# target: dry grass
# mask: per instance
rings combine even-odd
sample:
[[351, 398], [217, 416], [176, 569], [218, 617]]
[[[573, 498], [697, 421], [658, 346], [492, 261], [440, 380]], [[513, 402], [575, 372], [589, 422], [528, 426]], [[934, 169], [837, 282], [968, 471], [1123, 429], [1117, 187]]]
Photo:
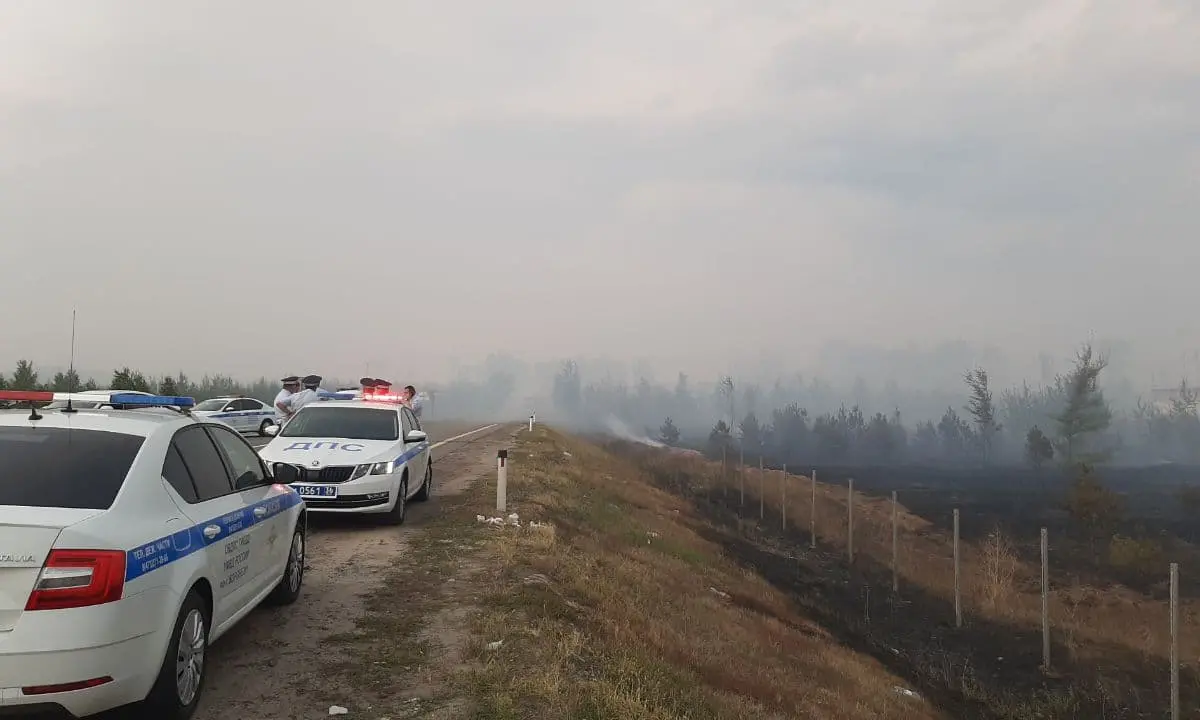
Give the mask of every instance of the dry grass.
[[944, 717], [923, 700], [901, 694], [895, 687], [905, 685], [874, 660], [845, 648], [792, 608], [787, 598], [762, 579], [722, 557], [720, 548], [701, 536], [701, 523], [680, 499], [653, 487], [639, 470], [597, 448], [541, 428], [521, 435], [510, 464], [509, 492], [523, 521], [549, 521], [554, 529], [492, 528], [483, 552], [498, 567], [472, 626], [475, 637], [466, 654], [473, 666], [469, 686], [478, 718], [614, 719], [729, 718], [918, 719]]
[[[1168, 678], [1162, 667], [1169, 654], [1168, 607], [1161, 594], [1153, 598], [1120, 585], [1099, 588], [1051, 576], [1050, 616], [1055, 648], [1052, 664], [1057, 669], [1086, 669], [1084, 683], [1108, 686], [1088, 690], [1112, 695], [1115, 705], [1140, 706], [1142, 701], [1127, 678], [1150, 673], [1159, 693]], [[626, 448], [626, 454], [660, 478], [686, 478], [675, 482], [694, 483], [689, 492], [702, 498], [728, 498], [736, 509], [742, 488], [745, 492], [744, 517], [748, 536], [783, 535], [784, 516], [794, 540], [806, 545], [812, 517], [813, 485], [811, 478], [748, 467], [741, 478], [735, 467], [722, 472], [720, 464], [651, 450]], [[960, 541], [961, 590], [968, 625], [976, 618], [1026, 633], [1037, 631], [1041, 624], [1040, 567], [1021, 561], [1010, 540], [997, 531], [978, 544]], [[947, 600], [953, 598], [954, 578], [952, 536], [902, 508], [898, 508], [899, 541], [898, 548], [901, 597], [909, 590]], [[892, 559], [892, 507], [891, 500], [854, 493], [854, 544], [857, 565], [867, 563], [888, 570]], [[819, 547], [846, 557], [848, 488], [815, 483], [815, 532]], [[1184, 598], [1180, 610], [1180, 655], [1185, 675], [1184, 695], [1196, 697], [1195, 675], [1188, 676], [1200, 657], [1200, 601]], [[1144, 566], [1156, 548], [1118, 538], [1109, 551], [1123, 562]], [[952, 613], [940, 621], [953, 622]], [[1165, 586], [1166, 563], [1161, 568]], [[1036, 664], [1027, 671], [1037, 673]]]

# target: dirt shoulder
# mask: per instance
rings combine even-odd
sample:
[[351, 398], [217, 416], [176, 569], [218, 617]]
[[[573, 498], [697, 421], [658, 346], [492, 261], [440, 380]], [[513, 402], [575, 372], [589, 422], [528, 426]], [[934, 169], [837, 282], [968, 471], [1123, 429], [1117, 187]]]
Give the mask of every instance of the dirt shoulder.
[[651, 486], [636, 468], [592, 446], [538, 426], [532, 434], [522, 429], [511, 441], [508, 511], [518, 513], [520, 525], [479, 522], [478, 515], [494, 516], [494, 451], [463, 474], [471, 479], [462, 493], [440, 496], [418, 534], [408, 539], [405, 557], [365, 599], [363, 612], [351, 630], [338, 629], [321, 644], [326, 697], [349, 710], [348, 718], [640, 718], [778, 718], [801, 717], [922, 720], [945, 717], [874, 660], [841, 647], [824, 629], [797, 613], [781, 593], [723, 556], [719, 545], [704, 539], [688, 505]]

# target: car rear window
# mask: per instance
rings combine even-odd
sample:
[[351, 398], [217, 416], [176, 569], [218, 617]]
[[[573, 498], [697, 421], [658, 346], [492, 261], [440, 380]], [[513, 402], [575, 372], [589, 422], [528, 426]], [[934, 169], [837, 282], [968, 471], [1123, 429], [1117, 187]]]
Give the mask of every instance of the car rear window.
[[397, 440], [399, 436], [398, 412], [392, 410], [349, 407], [330, 407], [310, 406], [302, 409], [283, 427], [280, 437], [357, 439], [362, 440]]
[[104, 431], [57, 428], [0, 427], [0, 505], [89, 509], [108, 509], [112, 504], [136, 456], [144, 442], [144, 437]]

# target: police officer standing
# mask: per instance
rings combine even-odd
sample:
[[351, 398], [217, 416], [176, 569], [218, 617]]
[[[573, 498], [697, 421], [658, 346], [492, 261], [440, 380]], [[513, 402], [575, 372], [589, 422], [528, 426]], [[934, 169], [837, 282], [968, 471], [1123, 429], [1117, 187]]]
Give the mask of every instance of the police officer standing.
[[300, 390], [300, 380], [299, 376], [292, 375], [281, 379], [282, 388], [274, 399], [275, 421], [276, 425], [282, 426], [290, 416], [289, 400], [296, 392]]
[[289, 399], [288, 404], [290, 410], [293, 415], [306, 405], [318, 400], [318, 394], [320, 390], [321, 377], [316, 375], [307, 375], [301, 381], [303, 389], [296, 393]]
[[414, 385], [406, 385], [403, 390], [402, 397], [402, 403], [409, 408], [419, 420], [423, 406], [423, 397], [418, 395]]

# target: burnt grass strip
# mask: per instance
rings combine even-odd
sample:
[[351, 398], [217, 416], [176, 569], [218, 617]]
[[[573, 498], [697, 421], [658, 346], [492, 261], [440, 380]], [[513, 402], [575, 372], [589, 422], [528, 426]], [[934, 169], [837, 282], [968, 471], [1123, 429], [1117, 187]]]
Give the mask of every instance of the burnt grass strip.
[[[1068, 651], [1053, 633], [1051, 653], [1055, 673], [1041, 672], [1041, 628], [1004, 624], [978, 616], [964, 603], [962, 628], [955, 628], [953, 601], [902, 582], [898, 599], [891, 594], [891, 569], [861, 553], [847, 569], [845, 550], [809, 549], [810, 536], [806, 530], [763, 530], [756, 517], [739, 520], [737, 493], [708, 495], [701, 484], [684, 475], [643, 464], [654, 485], [687, 501], [709, 525], [697, 529], [709, 540], [721, 546], [727, 554], [787, 594], [814, 620], [819, 622], [844, 645], [871, 656], [953, 717], [984, 720], [1030, 720], [1037, 719], [1118, 720], [1165, 716], [1169, 707], [1168, 664], [1119, 645], [1091, 645], [1105, 661], [1103, 668], [1070, 664]], [[1182, 708], [1200, 708], [1200, 676], [1184, 667], [1180, 671]], [[758, 497], [747, 489], [744, 515], [757, 514]]]

